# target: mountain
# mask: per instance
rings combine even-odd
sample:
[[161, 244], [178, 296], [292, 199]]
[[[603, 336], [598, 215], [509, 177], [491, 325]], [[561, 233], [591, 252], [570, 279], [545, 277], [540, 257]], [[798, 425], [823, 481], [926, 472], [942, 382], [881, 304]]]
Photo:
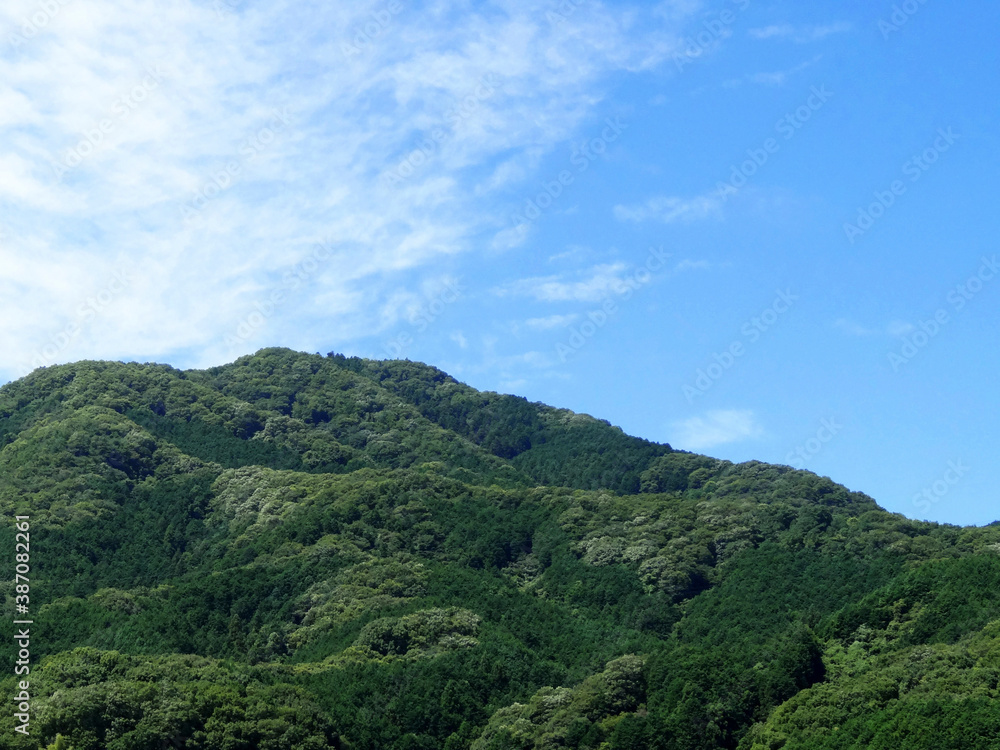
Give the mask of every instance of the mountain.
[[[11, 562], [4, 590], [9, 618], [30, 620], [30, 675], [5, 671], [0, 693], [13, 699], [28, 681], [28, 727], [13, 701], [0, 716], [0, 748], [70, 747], [79, 750], [211, 749], [290, 750], [335, 747], [355, 750], [605, 748], [611, 750], [847, 750], [986, 750], [1000, 745], [1000, 526], [967, 528], [919, 522], [886, 512], [870, 498], [808, 472], [756, 462], [734, 464], [628, 436], [605, 421], [505, 395], [477, 391], [426, 365], [267, 349], [225, 366], [193, 372], [155, 364], [88, 362], [45, 368], [0, 389], [0, 505], [9, 522], [0, 529], [0, 548]], [[23, 644], [4, 638], [2, 663], [16, 664]], [[14, 564], [25, 564], [30, 584], [13, 581]]]

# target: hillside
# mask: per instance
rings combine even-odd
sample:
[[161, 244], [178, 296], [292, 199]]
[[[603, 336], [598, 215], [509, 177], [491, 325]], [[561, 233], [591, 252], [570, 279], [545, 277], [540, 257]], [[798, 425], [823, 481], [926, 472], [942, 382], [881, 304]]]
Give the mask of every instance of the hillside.
[[[604, 421], [510, 396], [477, 391], [426, 365], [267, 350], [208, 371], [181, 371], [165, 365], [86, 362], [41, 369], [0, 389], [0, 506], [8, 520], [0, 536], [11, 569], [3, 584], [8, 617], [14, 620], [14, 515], [31, 516], [31, 736], [20, 736], [11, 710], [0, 714], [0, 748], [43, 748], [60, 733], [74, 750], [216, 749], [495, 750], [558, 748], [693, 750], [851, 749], [974, 750], [997, 748], [1000, 728], [1000, 526], [965, 528], [912, 521], [881, 509], [874, 500], [808, 472], [756, 462], [733, 464], [632, 437]], [[18, 678], [7, 669], [0, 692], [13, 698]], [[4, 664], [15, 663], [17, 646], [8, 637], [2, 644]]]

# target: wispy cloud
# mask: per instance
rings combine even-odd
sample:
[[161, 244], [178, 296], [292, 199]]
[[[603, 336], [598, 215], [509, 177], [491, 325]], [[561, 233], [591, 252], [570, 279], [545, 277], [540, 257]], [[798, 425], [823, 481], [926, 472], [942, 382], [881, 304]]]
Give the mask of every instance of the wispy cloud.
[[716, 195], [706, 195], [690, 198], [682, 198], [671, 196], [656, 196], [641, 204], [632, 206], [616, 205], [613, 210], [615, 218], [621, 221], [640, 222], [652, 220], [668, 224], [680, 221], [687, 222], [703, 220], [719, 214], [724, 201]]
[[810, 25], [796, 26], [789, 24], [782, 24], [750, 29], [748, 33], [752, 38], [761, 40], [772, 39], [790, 40], [796, 43], [805, 43], [818, 41], [830, 35], [849, 32], [854, 27], [848, 22], [836, 22], [831, 24], [821, 25]]
[[877, 330], [861, 325], [855, 321], [844, 318], [839, 318], [834, 323], [834, 327], [843, 333], [851, 336], [862, 337], [878, 334]]
[[525, 323], [526, 326], [537, 331], [542, 331], [551, 330], [557, 328], [562, 328], [574, 322], [579, 316], [574, 313], [569, 315], [554, 315], [541, 318], [534, 318], [528, 319]]
[[853, 320], [846, 318], [841, 318], [834, 321], [834, 327], [845, 334], [857, 337], [884, 336], [899, 337], [907, 335], [914, 330], [914, 326], [904, 321], [895, 320], [881, 328], [865, 326]]
[[[385, 3], [213, 3], [190, 0], [95, 0], [62, 4], [37, 32], [0, 48], [0, 204], [5, 208], [0, 305], [0, 344], [10, 361], [25, 363], [74, 318], [80, 300], [97, 293], [126, 258], [138, 269], [135, 280], [115, 301], [129, 313], [96, 316], [54, 360], [126, 356], [163, 358], [197, 349], [204, 365], [232, 358], [224, 336], [278, 288], [286, 296], [248, 351], [268, 339], [306, 348], [335, 330], [340, 341], [366, 335], [404, 271], [415, 271], [474, 246], [470, 241], [503, 221], [488, 201], [512, 182], [531, 178], [540, 157], [575, 136], [595, 113], [602, 85], [612, 74], [653, 69], [680, 47], [682, 6], [674, 24], [639, 24], [647, 10], [586, 4], [555, 25], [546, 19], [549, 2], [497, 3], [477, 10], [446, 0], [384, 13]], [[12, 0], [0, 6], [0, 28], [19, 30], [41, 7], [33, 0]], [[418, 169], [392, 185], [383, 176], [406, 161]], [[319, 240], [327, 247], [322, 265], [301, 276]], [[515, 230], [497, 239], [498, 249], [517, 246], [525, 238]], [[487, 96], [476, 90], [492, 74], [497, 89]], [[297, 285], [282, 285], [291, 273]]]
[[887, 328], [887, 332], [890, 336], [897, 337], [905, 336], [914, 331], [916, 327], [907, 322], [897, 320], [890, 323]]
[[712, 262], [705, 260], [700, 260], [684, 259], [677, 263], [674, 270], [680, 272], [690, 270], [709, 270], [714, 267]]
[[578, 261], [587, 258], [593, 257], [595, 253], [590, 247], [579, 245], [570, 245], [563, 251], [552, 255], [548, 257], [548, 263], [554, 263], [568, 261]]
[[491, 243], [491, 249], [498, 251], [502, 251], [511, 250], [524, 244], [528, 239], [530, 232], [530, 225], [526, 223], [502, 230], [496, 233]]
[[628, 266], [624, 263], [598, 264], [589, 269], [572, 273], [522, 279], [494, 290], [500, 296], [512, 295], [529, 296], [541, 301], [556, 302], [594, 302], [604, 299], [617, 289], [621, 289], [626, 282], [626, 273]]
[[772, 86], [782, 86], [792, 77], [815, 64], [822, 59], [822, 55], [817, 55], [812, 58], [785, 70], [755, 73], [727, 81], [723, 86], [730, 88], [746, 83], [757, 85]]
[[764, 434], [764, 430], [758, 423], [753, 410], [713, 410], [704, 415], [677, 422], [673, 424], [674, 437], [669, 441], [680, 448], [694, 450], [707, 450], [718, 446], [743, 440], [761, 438]]

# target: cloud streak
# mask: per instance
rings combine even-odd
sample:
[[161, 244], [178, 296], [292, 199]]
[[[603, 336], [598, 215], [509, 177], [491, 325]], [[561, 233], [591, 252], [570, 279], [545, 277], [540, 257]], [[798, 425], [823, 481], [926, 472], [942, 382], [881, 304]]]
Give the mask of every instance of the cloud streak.
[[720, 212], [724, 202], [716, 195], [706, 195], [689, 198], [681, 198], [673, 196], [656, 196], [641, 204], [632, 206], [616, 205], [613, 210], [615, 218], [621, 221], [637, 223], [647, 221], [657, 221], [667, 224], [678, 222], [691, 222], [703, 220], [717, 216]]
[[908, 322], [896, 320], [890, 322], [885, 328], [881, 329], [868, 327], [847, 318], [838, 318], [833, 324], [836, 329], [847, 335], [855, 337], [885, 336], [896, 337], [904, 336], [913, 331], [915, 327]]
[[713, 410], [704, 415], [677, 422], [673, 426], [675, 436], [670, 442], [682, 448], [697, 451], [710, 449], [722, 445], [763, 437], [764, 431], [757, 421], [754, 412], [750, 410]]
[[853, 30], [853, 24], [846, 22], [837, 22], [832, 24], [795, 26], [791, 24], [777, 24], [748, 30], [749, 35], [754, 39], [763, 40], [775, 39], [790, 40], [796, 43], [801, 44], [818, 41], [835, 34], [845, 33]]
[[585, 271], [541, 277], [525, 278], [494, 291], [500, 296], [514, 295], [532, 297], [537, 300], [548, 302], [594, 302], [602, 300], [609, 296], [614, 290], [623, 288], [626, 283], [626, 271], [628, 266], [622, 262], [611, 264], [600, 264]]

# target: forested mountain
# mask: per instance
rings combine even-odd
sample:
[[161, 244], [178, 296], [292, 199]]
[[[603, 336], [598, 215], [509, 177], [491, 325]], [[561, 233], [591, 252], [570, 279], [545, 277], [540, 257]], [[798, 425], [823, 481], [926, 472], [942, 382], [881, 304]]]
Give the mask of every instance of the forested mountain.
[[[55, 741], [75, 750], [204, 749], [500, 750], [558, 748], [693, 750], [983, 750], [1000, 747], [1000, 526], [965, 528], [918, 522], [881, 510], [872, 499], [810, 473], [756, 462], [731, 464], [625, 435], [607, 422], [513, 397], [475, 391], [434, 368], [407, 361], [382, 362], [269, 349], [222, 367], [188, 372], [161, 365], [85, 362], [41, 369], [0, 389], [0, 549], [11, 563], [3, 585], [9, 622], [14, 615], [15, 514], [30, 516], [31, 722], [28, 738], [15, 732], [13, 667], [0, 682], [9, 709], [0, 714], [0, 748], [39, 748]], [[14, 665], [18, 645], [2, 639], [3, 664]]]

